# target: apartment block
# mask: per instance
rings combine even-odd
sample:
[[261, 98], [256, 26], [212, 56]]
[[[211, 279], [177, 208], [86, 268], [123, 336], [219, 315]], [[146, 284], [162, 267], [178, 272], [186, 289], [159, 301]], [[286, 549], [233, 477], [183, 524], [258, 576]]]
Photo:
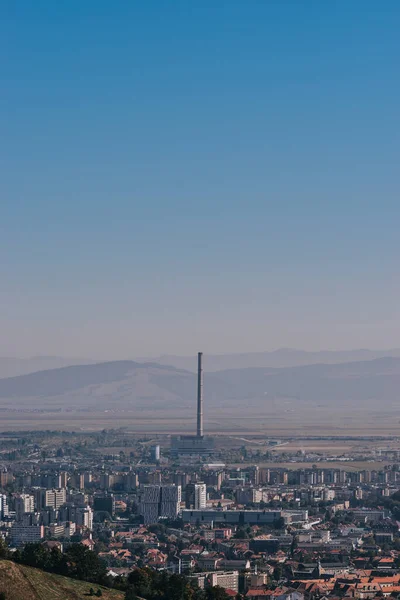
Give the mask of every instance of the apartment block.
[[31, 525], [25, 526], [21, 524], [16, 523], [11, 527], [10, 534], [11, 542], [12, 546], [18, 547], [28, 543], [33, 543], [41, 541], [44, 537], [44, 525]]

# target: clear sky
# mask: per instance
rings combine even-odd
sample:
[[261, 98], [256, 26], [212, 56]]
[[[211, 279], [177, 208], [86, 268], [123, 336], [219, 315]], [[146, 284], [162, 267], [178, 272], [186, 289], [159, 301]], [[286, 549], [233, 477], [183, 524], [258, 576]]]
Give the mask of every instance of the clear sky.
[[331, 3], [318, 0], [70, 0], [4, 1], [0, 9], [0, 205], [0, 355], [52, 354], [112, 358], [175, 353], [256, 351], [286, 346], [310, 349], [400, 346], [400, 197], [399, 138], [400, 126], [400, 3], [396, 0], [339, 0]]

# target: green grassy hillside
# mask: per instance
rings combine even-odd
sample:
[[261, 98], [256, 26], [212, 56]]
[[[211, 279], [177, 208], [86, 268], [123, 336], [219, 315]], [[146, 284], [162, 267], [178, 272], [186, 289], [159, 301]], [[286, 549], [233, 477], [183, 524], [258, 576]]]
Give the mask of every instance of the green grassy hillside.
[[7, 600], [84, 600], [90, 598], [89, 591], [91, 587], [96, 591], [100, 588], [102, 591], [102, 598], [105, 600], [123, 600], [124, 594], [121, 592], [108, 589], [97, 585], [60, 576], [44, 572], [40, 570], [22, 565], [17, 564], [10, 561], [0, 561], [0, 591], [5, 592]]

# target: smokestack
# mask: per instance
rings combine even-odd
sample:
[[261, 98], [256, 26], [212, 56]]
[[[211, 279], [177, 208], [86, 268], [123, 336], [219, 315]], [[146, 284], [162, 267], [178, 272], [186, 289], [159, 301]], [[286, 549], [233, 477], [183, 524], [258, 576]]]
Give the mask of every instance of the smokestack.
[[197, 436], [202, 438], [203, 434], [203, 374], [202, 359], [203, 353], [199, 351], [198, 356], [198, 374], [197, 397]]

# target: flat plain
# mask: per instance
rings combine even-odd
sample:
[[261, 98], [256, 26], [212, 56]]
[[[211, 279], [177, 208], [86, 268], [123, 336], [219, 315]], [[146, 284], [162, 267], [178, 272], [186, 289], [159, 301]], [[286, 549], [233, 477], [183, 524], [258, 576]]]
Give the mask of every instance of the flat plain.
[[[331, 437], [335, 438], [390, 436], [398, 436], [400, 430], [399, 415], [395, 413], [377, 415], [375, 411], [369, 410], [350, 411], [340, 414], [326, 410], [308, 411], [304, 410], [300, 413], [285, 415], [265, 409], [257, 415], [244, 415], [245, 407], [241, 410], [221, 410], [211, 407], [206, 411], [205, 426], [205, 433], [212, 435], [229, 435], [278, 437]], [[113, 428], [124, 428], [134, 433], [159, 434], [189, 434], [195, 432], [195, 419], [192, 411], [187, 409], [180, 411], [172, 408], [165, 410], [149, 410], [145, 411], [133, 410], [112, 411], [108, 410], [76, 411], [0, 411], [0, 431], [39, 430], [62, 430], [87, 432]]]

